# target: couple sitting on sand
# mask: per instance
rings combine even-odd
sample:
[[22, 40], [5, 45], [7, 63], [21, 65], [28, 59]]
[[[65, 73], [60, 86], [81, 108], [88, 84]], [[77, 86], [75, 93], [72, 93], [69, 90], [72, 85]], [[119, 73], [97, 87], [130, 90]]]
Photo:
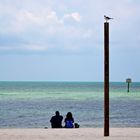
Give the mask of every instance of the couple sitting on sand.
[[[51, 123], [52, 128], [63, 128], [62, 125], [63, 116], [60, 115], [59, 111], [56, 111], [55, 114], [56, 115], [52, 117], [50, 121]], [[65, 123], [64, 129], [65, 128], [79, 128], [79, 125], [76, 123], [74, 123], [74, 120], [71, 112], [68, 112], [64, 121]]]

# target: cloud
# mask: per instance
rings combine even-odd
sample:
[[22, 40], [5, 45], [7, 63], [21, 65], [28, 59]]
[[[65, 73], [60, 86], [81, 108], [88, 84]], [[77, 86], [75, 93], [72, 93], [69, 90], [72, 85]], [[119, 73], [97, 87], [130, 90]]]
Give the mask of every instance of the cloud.
[[82, 18], [82, 16], [77, 12], [76, 12], [69, 14], [65, 14], [63, 18], [64, 21], [67, 20], [69, 21], [72, 20], [76, 22], [80, 22]]
[[[77, 12], [65, 13], [64, 12], [62, 16], [58, 16], [58, 13], [50, 8], [46, 9], [42, 11], [38, 12], [24, 8], [19, 9], [16, 7], [11, 6], [11, 8], [9, 8], [9, 10], [8, 14], [6, 14], [9, 26], [7, 24], [4, 28], [0, 28], [1, 32], [1, 36], [5, 37], [5, 44], [3, 47], [1, 40], [0, 43], [1, 50], [11, 50], [15, 50], [20, 51], [18, 50], [35, 51], [47, 51], [49, 47], [50, 48], [55, 48], [60, 46], [64, 48], [68, 46], [68, 45], [65, 44], [69, 42], [70, 41], [74, 42], [73, 41], [79, 38], [81, 38], [82, 35], [85, 31], [79, 28], [75, 27], [75, 23], [79, 23], [81, 21], [81, 17], [79, 13]], [[21, 40], [20, 44], [15, 43], [15, 44], [12, 42], [16, 42], [16, 37], [17, 35], [17, 40]], [[10, 38], [10, 40], [8, 44], [7, 43], [7, 39]], [[73, 21], [70, 23], [67, 22], [71, 20]], [[74, 33], [74, 37], [70, 35]], [[12, 36], [16, 36], [13, 39]], [[6, 13], [4, 12], [3, 16]], [[71, 46], [71, 42], [69, 45], [70, 46]], [[3, 20], [4, 24], [5, 20]], [[8, 38], [5, 36], [9, 36]], [[8, 45], [11, 44], [11, 46]]]
[[[136, 30], [139, 26], [140, 21], [138, 16], [140, 4], [137, 0], [135, 4], [135, 2], [126, 0], [121, 2], [108, 0], [108, 2], [101, 1], [89, 0], [83, 3], [83, 0], [75, 1], [62, 1], [40, 0], [21, 0], [20, 2], [16, 0], [12, 1], [8, 0], [6, 1], [0, 1], [0, 36], [3, 36], [3, 41], [0, 41], [0, 47], [3, 48], [3, 47], [15, 50], [18, 48], [33, 51], [47, 51], [51, 49], [57, 48], [66, 50], [69, 48], [75, 50], [74, 48], [83, 50], [83, 45], [87, 50], [87, 44], [91, 48], [97, 46], [96, 42], [103, 42], [103, 21], [104, 23], [103, 15], [106, 14], [113, 17], [114, 19], [111, 23], [110, 31], [112, 35], [111, 41], [115, 42], [119, 42], [123, 39], [124, 43], [129, 42], [135, 38], [132, 34], [137, 34], [135, 35], [140, 36], [140, 32]], [[133, 24], [135, 25], [135, 28], [132, 28]], [[128, 33], [131, 32], [131, 34]]]
[[23, 47], [24, 48], [30, 51], [45, 51], [47, 48], [45, 46], [36, 44], [28, 44]]

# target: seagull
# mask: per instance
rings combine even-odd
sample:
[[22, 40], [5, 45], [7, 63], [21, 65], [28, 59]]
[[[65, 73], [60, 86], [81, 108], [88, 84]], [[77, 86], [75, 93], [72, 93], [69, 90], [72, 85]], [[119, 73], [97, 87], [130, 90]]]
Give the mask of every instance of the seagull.
[[104, 17], [106, 21], [106, 22], [111, 19], [114, 19], [107, 16], [105, 14]]

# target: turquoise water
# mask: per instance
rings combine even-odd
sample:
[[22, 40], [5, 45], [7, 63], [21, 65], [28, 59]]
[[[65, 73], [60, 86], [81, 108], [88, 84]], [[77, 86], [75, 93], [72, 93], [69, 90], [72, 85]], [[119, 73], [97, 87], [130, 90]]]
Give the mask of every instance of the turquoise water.
[[[103, 83], [97, 82], [0, 82], [0, 128], [35, 128], [50, 127], [50, 123], [49, 120], [56, 110], [59, 110], [61, 114], [65, 117], [66, 113], [70, 110], [73, 114], [75, 121], [79, 123], [81, 127], [103, 127], [104, 122], [103, 121], [104, 117], [103, 112], [104, 97], [103, 88]], [[127, 93], [127, 84], [119, 82], [111, 82], [110, 85], [110, 127], [140, 127], [140, 82], [135, 83], [131, 83], [130, 87], [130, 91], [131, 92]]]

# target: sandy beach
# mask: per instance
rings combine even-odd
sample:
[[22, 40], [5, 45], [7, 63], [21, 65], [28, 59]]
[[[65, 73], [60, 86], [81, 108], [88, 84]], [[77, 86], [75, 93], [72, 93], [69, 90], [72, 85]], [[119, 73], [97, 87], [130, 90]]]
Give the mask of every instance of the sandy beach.
[[110, 131], [110, 136], [108, 137], [104, 137], [103, 134], [103, 128], [88, 128], [70, 129], [52, 129], [48, 128], [50, 129], [0, 129], [0, 140], [100, 140], [104, 139], [111, 140], [140, 140], [140, 128], [111, 128]]

